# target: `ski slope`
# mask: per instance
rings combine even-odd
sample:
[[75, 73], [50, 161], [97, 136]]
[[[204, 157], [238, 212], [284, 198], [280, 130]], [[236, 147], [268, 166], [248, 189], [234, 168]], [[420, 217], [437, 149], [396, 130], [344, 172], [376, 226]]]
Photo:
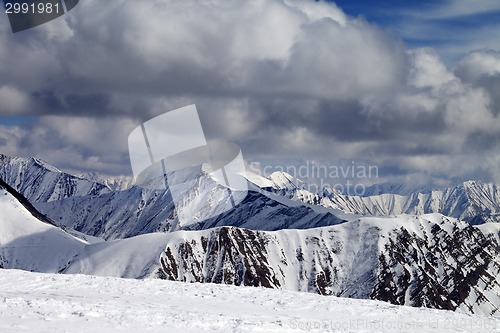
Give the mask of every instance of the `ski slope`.
[[396, 306], [377, 301], [347, 299], [271, 289], [209, 284], [192, 284], [159, 280], [138, 280], [76, 275], [59, 275], [35, 273], [13, 270], [0, 270], [0, 283], [2, 290], [0, 297], [0, 332], [198, 332], [419, 332], [500, 332], [500, 318], [461, 314], [448, 311]]

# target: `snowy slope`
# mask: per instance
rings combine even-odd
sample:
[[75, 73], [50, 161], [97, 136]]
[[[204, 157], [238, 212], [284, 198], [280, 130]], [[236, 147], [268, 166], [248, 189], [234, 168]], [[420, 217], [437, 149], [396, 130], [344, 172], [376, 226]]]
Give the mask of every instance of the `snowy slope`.
[[169, 234], [159, 233], [156, 234], [148, 234], [121, 240], [112, 241], [89, 245], [82, 249], [77, 256], [76, 255], [61, 273], [72, 274], [83, 274], [101, 276], [129, 278], [138, 279], [163, 277], [159, 272], [159, 258], [169, 241]]
[[14, 268], [42, 272], [56, 272], [63, 268], [85, 245], [86, 243], [49, 224], [42, 222], [33, 216], [20, 202], [4, 189], [0, 188], [0, 266], [6, 268]]
[[0, 178], [32, 202], [44, 202], [58, 200], [68, 197], [90, 195], [98, 195], [110, 192], [109, 188], [102, 184], [77, 177], [71, 175], [63, 172], [41, 160], [36, 158], [28, 158], [10, 157], [0, 154]]
[[347, 299], [259, 288], [246, 288], [209, 284], [191, 284], [154, 280], [132, 280], [84, 276], [67, 276], [0, 270], [0, 281], [3, 291], [0, 297], [0, 332], [15, 332], [197, 332], [406, 332], [413, 333], [486, 332], [491, 333], [500, 332], [500, 318], [464, 315], [455, 312], [395, 306], [376, 301]]
[[59, 228], [38, 219], [10, 193], [0, 187], [0, 267], [8, 269], [21, 269], [31, 271], [50, 273], [60, 272], [133, 278], [157, 277], [159, 266], [159, 258], [168, 242], [168, 234], [153, 234], [143, 235], [135, 238], [111, 242], [105, 242], [78, 233], [74, 233], [78, 238]]
[[[28, 161], [31, 169], [44, 171], [33, 178], [24, 170], [17, 179], [35, 179], [39, 190], [33, 191], [27, 186], [24, 192], [48, 199], [34, 204], [60, 225], [75, 229], [87, 234], [111, 239], [132, 238], [110, 242], [83, 242], [60, 229], [37, 220], [7, 193], [0, 207], [0, 264], [6, 268], [19, 268], [44, 272], [79, 273], [133, 278], [164, 277], [175, 280], [253, 285], [359, 298], [373, 298], [400, 304], [458, 310], [471, 313], [498, 314], [500, 289], [499, 284], [499, 234], [496, 224], [483, 224], [477, 228], [438, 214], [421, 216], [402, 216], [394, 218], [358, 218], [354, 215], [340, 214], [336, 208], [368, 215], [389, 214], [407, 211], [419, 213], [444, 210], [450, 214], [466, 217], [474, 223], [478, 215], [494, 219], [499, 196], [497, 186], [470, 182], [445, 191], [411, 195], [407, 197], [388, 194], [369, 197], [347, 197], [335, 192], [320, 196], [302, 189], [299, 182], [283, 174], [276, 174], [265, 181], [256, 177], [250, 180], [265, 187], [263, 192], [252, 191], [234, 210], [216, 215], [222, 192], [209, 190], [213, 181], [199, 168], [183, 171], [193, 180], [185, 190], [186, 199], [178, 208], [187, 213], [197, 212], [198, 223], [178, 225], [178, 229], [203, 231], [154, 234], [148, 233], [169, 231], [175, 224], [176, 217], [168, 190], [151, 190], [135, 186], [124, 191], [87, 195], [82, 192], [54, 191], [54, 180], [60, 172], [34, 159]], [[55, 192], [68, 198], [53, 200]], [[203, 200], [188, 200], [194, 193]], [[50, 185], [46, 193], [41, 186]]]
[[155, 232], [165, 232], [169, 231], [174, 221], [174, 206], [170, 193], [163, 190], [150, 190], [135, 186], [128, 190], [113, 192], [99, 196], [93, 196], [73, 197], [57, 201], [33, 203], [35, 207], [49, 216], [59, 225], [82, 232], [86, 234], [107, 239], [117, 239]]

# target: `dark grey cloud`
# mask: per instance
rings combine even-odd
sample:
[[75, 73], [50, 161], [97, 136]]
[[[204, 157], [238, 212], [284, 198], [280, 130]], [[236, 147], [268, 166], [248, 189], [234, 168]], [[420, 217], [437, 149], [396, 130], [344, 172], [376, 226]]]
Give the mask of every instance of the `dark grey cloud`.
[[254, 111], [263, 115], [259, 120], [259, 129], [270, 127], [284, 131], [291, 128], [305, 127], [314, 134], [333, 138], [338, 141], [388, 141], [397, 139], [406, 134], [418, 132], [423, 135], [439, 135], [445, 128], [444, 114], [442, 110], [431, 113], [423, 111], [412, 113], [398, 112], [389, 102], [385, 107], [385, 112], [367, 112], [365, 106], [358, 100], [298, 98], [255, 98], [250, 101], [250, 108]]
[[476, 131], [468, 135], [464, 144], [464, 149], [467, 151], [480, 151], [489, 152], [493, 154], [498, 154], [500, 151], [500, 132], [496, 133], [485, 133], [481, 131]]
[[495, 73], [483, 75], [477, 80], [477, 86], [482, 88], [488, 93], [490, 98], [489, 109], [495, 117], [498, 117], [500, 113], [500, 72]]

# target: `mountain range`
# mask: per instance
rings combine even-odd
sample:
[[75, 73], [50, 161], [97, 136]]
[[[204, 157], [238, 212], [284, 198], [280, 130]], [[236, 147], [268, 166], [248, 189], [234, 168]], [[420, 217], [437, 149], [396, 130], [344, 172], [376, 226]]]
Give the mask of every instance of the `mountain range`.
[[[254, 175], [250, 179], [266, 191], [280, 194], [297, 201], [339, 210], [349, 213], [362, 215], [385, 216], [405, 214], [417, 214], [438, 213], [463, 220], [472, 224], [480, 224], [488, 222], [500, 223], [500, 186], [493, 184], [487, 184], [477, 181], [467, 181], [450, 188], [439, 190], [422, 189], [416, 192], [410, 192], [403, 185], [387, 184], [377, 184], [367, 188], [363, 196], [351, 195], [346, 195], [334, 190], [325, 191], [319, 194], [308, 191], [306, 184], [286, 173], [280, 172], [269, 175], [269, 179]], [[384, 190], [388, 192], [380, 193]]]
[[[489, 222], [500, 222], [500, 186], [473, 181], [469, 181], [447, 189], [403, 195], [395, 193], [388, 193], [366, 196], [351, 196], [332, 191], [318, 194], [305, 190], [302, 182], [283, 172], [275, 172], [267, 178], [252, 174], [248, 177], [253, 189], [248, 197], [238, 208], [219, 218], [206, 220], [206, 216], [216, 215], [213, 211], [217, 206], [217, 198], [208, 198], [203, 207], [193, 207], [193, 203], [186, 200], [186, 207], [176, 206], [177, 210], [194, 210], [203, 212], [197, 217], [198, 223], [177, 227], [181, 229], [192, 230], [206, 229], [214, 226], [229, 225], [261, 230], [277, 230], [287, 228], [309, 228], [336, 224], [344, 220], [352, 219], [353, 215], [388, 216], [404, 214], [416, 214], [439, 213], [474, 224]], [[91, 180], [70, 175], [38, 159], [32, 158], [10, 158], [0, 154], [0, 177], [27, 198], [35, 207], [60, 225], [94, 236], [109, 239], [129, 237], [145, 233], [171, 230], [175, 219], [175, 211], [169, 190], [153, 190], [131, 185], [130, 180], [123, 177], [114, 183], [110, 178], [104, 179], [107, 185], [97, 182], [100, 178], [94, 174]], [[193, 168], [191, 171], [196, 182], [190, 191], [198, 193], [213, 180], [204, 173], [202, 168]], [[394, 192], [396, 188], [407, 191], [403, 186], [378, 186]], [[286, 199], [302, 203], [298, 205]], [[187, 191], [186, 198], [192, 194]], [[320, 206], [328, 209], [321, 211]]]
[[[451, 189], [403, 195], [389, 193], [363, 197], [348, 196], [333, 192], [318, 194], [307, 191], [291, 175], [276, 173], [267, 178], [251, 175], [249, 179], [252, 190], [234, 210], [217, 215], [210, 210], [217, 210], [217, 198], [208, 193], [201, 207], [188, 201], [176, 209], [200, 210], [199, 222], [180, 226], [172, 230], [177, 214], [168, 190], [154, 190], [133, 186], [120, 191], [95, 181], [67, 174], [37, 159], [0, 156], [0, 175], [5, 182], [0, 185], [0, 266], [41, 272], [74, 273], [133, 278], [159, 278], [189, 282], [206, 282], [265, 287], [355, 298], [368, 298], [386, 301], [394, 304], [426, 307], [489, 315], [500, 315], [500, 224], [495, 223], [499, 205], [497, 185], [468, 182]], [[193, 176], [195, 186], [189, 190], [203, 192], [206, 183], [213, 181], [200, 167], [188, 170]]]

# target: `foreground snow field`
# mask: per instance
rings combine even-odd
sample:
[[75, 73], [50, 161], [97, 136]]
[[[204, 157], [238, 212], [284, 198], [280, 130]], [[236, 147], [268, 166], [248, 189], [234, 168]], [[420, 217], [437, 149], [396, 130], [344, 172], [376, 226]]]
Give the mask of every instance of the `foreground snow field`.
[[208, 284], [191, 284], [158, 280], [135, 280], [77, 275], [55, 275], [0, 269], [0, 332], [142, 332], [146, 331], [165, 332], [382, 332], [500, 332], [500, 318], [465, 315], [453, 312], [391, 305], [377, 301], [347, 299], [269, 289]]

